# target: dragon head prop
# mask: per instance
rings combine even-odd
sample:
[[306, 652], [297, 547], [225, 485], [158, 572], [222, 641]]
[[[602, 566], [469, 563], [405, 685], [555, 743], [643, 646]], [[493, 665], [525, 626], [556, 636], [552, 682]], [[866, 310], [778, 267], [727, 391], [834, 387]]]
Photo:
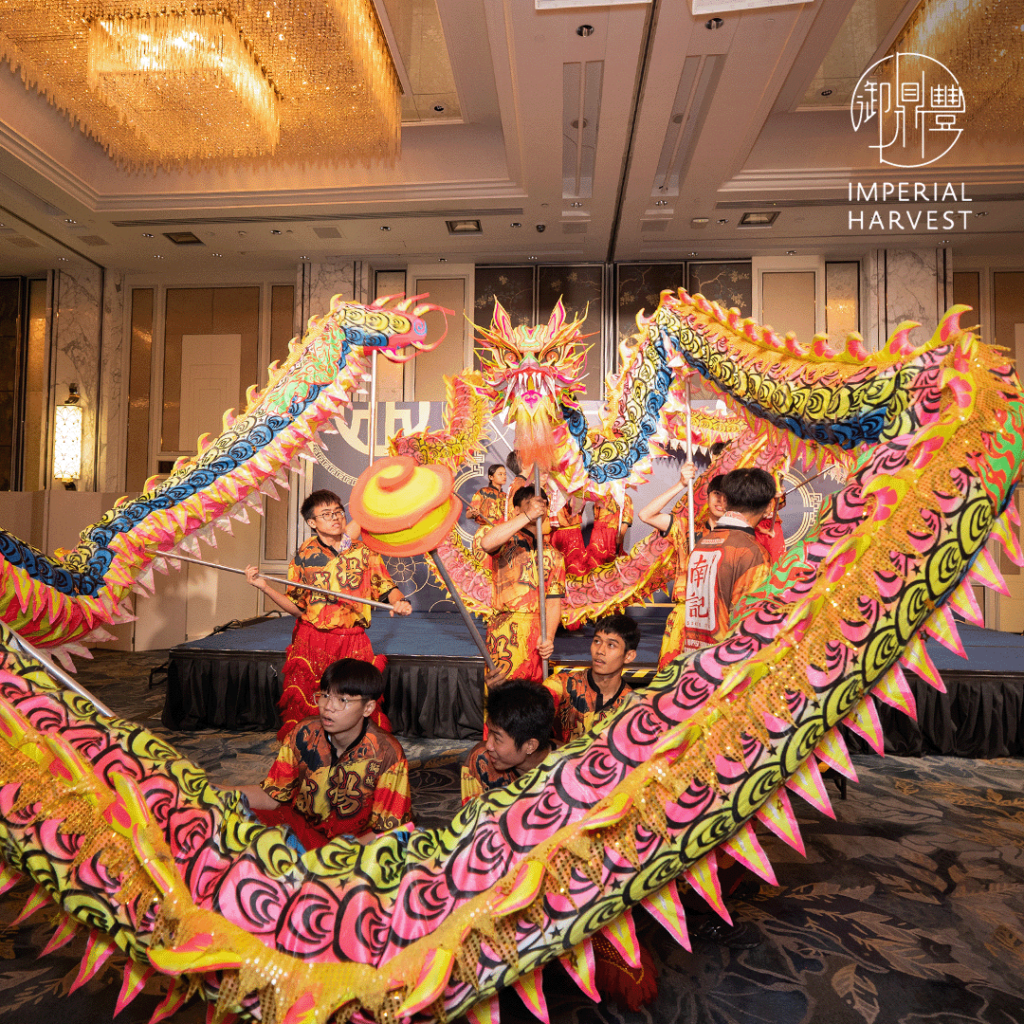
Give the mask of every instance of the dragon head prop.
[[477, 327], [484, 392], [491, 401], [493, 414], [504, 414], [515, 426], [515, 445], [524, 466], [539, 462], [545, 470], [550, 467], [554, 447], [553, 430], [555, 423], [562, 420], [565, 409], [579, 411], [578, 396], [584, 390], [583, 378], [587, 351], [579, 327], [585, 316], [568, 319], [560, 298], [547, 323], [534, 326], [523, 325], [514, 327], [506, 310], [496, 301], [490, 329]]

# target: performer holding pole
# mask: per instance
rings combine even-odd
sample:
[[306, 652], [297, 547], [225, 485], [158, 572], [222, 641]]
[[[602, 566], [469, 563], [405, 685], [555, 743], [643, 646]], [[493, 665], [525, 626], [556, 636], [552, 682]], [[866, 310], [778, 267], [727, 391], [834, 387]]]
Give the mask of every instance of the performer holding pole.
[[[544, 522], [547, 518], [546, 504], [543, 518], [539, 517], [535, 520], [536, 550], [538, 585], [538, 601], [540, 628], [540, 635], [545, 639], [548, 635], [547, 626], [545, 577], [544, 566]], [[534, 463], [534, 482], [535, 494], [542, 495], [539, 463]], [[542, 655], [542, 679], [546, 679], [548, 675], [548, 659], [546, 655]]]
[[[495, 614], [488, 624], [486, 642], [496, 667], [503, 670], [508, 678], [517, 678], [539, 683], [546, 677], [544, 665], [553, 653], [553, 640], [560, 619], [565, 580], [565, 565], [561, 554], [551, 545], [543, 545], [543, 528], [548, 516], [547, 496], [542, 490], [538, 495], [533, 484], [526, 484], [515, 493], [511, 518], [488, 529], [480, 529], [473, 538], [473, 552], [481, 561], [490, 555], [493, 587], [492, 605]], [[538, 569], [543, 569], [543, 589], [539, 589], [540, 581]], [[543, 630], [541, 624], [542, 608], [544, 613]]]
[[[332, 590], [294, 581], [290, 581], [286, 578], [256, 572], [255, 578], [280, 583], [288, 587], [296, 588], [369, 606], [379, 608], [394, 614], [394, 607], [388, 604], [341, 591]], [[249, 571], [176, 554], [166, 556], [169, 558], [208, 568], [212, 568], [235, 574], [244, 575], [249, 579]]]
[[[695, 545], [695, 513], [693, 505], [693, 478], [692, 472], [687, 482], [688, 512], [688, 550], [692, 552]], [[687, 443], [687, 461], [693, 467], [692, 422], [691, 397], [690, 377], [686, 379], [686, 421]]]
[[[343, 599], [334, 598], [303, 588], [292, 588], [284, 595], [274, 590], [253, 565], [246, 568], [246, 578], [276, 606], [297, 618], [284, 667], [284, 688], [279, 705], [283, 724], [277, 738], [282, 739], [297, 722], [318, 714], [316, 695], [322, 673], [331, 663], [346, 657], [369, 661], [383, 671], [387, 664], [386, 657], [375, 655], [365, 630], [370, 623], [370, 611]], [[332, 591], [350, 591], [359, 596], [387, 602], [392, 614], [409, 615], [413, 608], [392, 581], [379, 555], [361, 543], [358, 524], [347, 524], [341, 499], [331, 491], [316, 490], [302, 503], [301, 512], [313, 534], [300, 548], [288, 569], [288, 580]], [[390, 729], [386, 716], [378, 709], [373, 720], [383, 728]]]

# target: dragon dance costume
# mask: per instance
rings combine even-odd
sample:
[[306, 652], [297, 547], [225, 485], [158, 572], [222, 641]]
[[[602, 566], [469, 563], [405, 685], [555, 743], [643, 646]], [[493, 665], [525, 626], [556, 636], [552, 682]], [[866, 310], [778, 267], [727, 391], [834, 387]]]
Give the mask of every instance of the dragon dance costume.
[[504, 518], [506, 497], [505, 492], [500, 488], [488, 484], [478, 490], [473, 496], [465, 512], [466, 518], [478, 524], [482, 527], [489, 527], [495, 525]]
[[[317, 1024], [350, 1020], [494, 1022], [499, 991], [513, 986], [541, 1019], [547, 1014], [541, 971], [557, 959], [580, 990], [595, 998], [594, 951], [611, 943], [634, 970], [643, 967], [632, 914], [639, 905], [689, 950], [684, 888], [724, 916], [718, 858], [726, 853], [774, 885], [775, 875], [757, 833], [763, 825], [800, 853], [804, 848], [792, 796], [829, 815], [822, 764], [856, 780], [839, 724], [884, 752], [876, 700], [915, 716], [908, 671], [932, 688], [943, 688], [923, 635], [961, 650], [955, 615], [984, 626], [972, 587], [982, 584], [1008, 594], [990, 539], [1018, 566], [1024, 564], [1015, 494], [1024, 466], [1024, 393], [1004, 351], [980, 342], [955, 306], [916, 347], [902, 323], [882, 350], [869, 354], [856, 334], [837, 353], [820, 337], [803, 345], [682, 290], [643, 318], [623, 360], [600, 431], [591, 431], [574, 400], [583, 360], [559, 305], [546, 328], [520, 328], [497, 316], [491, 355], [446, 386], [460, 406], [440, 436], [399, 439], [428, 462], [459, 462], [483, 433], [481, 406], [499, 402], [537, 420], [528, 400], [550, 411], [558, 477], [571, 494], [632, 486], [649, 470], [653, 443], [678, 431], [686, 374], [696, 371], [743, 421], [737, 451], [763, 440], [755, 461], [765, 469], [789, 457], [807, 473], [834, 465], [844, 479], [810, 531], [733, 613], [734, 632], [721, 643], [677, 658], [651, 681], [642, 698], [505, 789], [490, 791], [465, 806], [449, 825], [358, 845], [343, 839], [302, 855], [286, 844], [284, 831], [253, 823], [240, 794], [214, 789], [201, 770], [140, 725], [104, 716], [87, 700], [59, 688], [16, 644], [5, 622], [34, 644], [68, 652], [130, 613], [128, 592], [174, 564], [176, 553], [258, 503], [359, 388], [373, 352], [424, 346], [423, 305], [353, 307], [336, 299], [238, 415], [226, 414], [223, 433], [84, 531], [76, 551], [54, 560], [0, 531], [0, 819], [4, 832], [0, 881], [34, 883], [25, 913], [53, 901], [60, 944], [79, 924], [89, 931], [80, 982], [92, 979], [116, 948], [129, 954], [120, 1005], [137, 996], [155, 968], [171, 980], [156, 1019], [165, 1019], [195, 993], [210, 1002], [210, 1018]], [[616, 562], [566, 584], [566, 615], [590, 619], [649, 597], [667, 583], [670, 542], [652, 533]], [[492, 585], [451, 535], [438, 549], [470, 609], [489, 613]], [[523, 392], [516, 369], [526, 363], [541, 387]]]
[[316, 849], [337, 836], [387, 832], [412, 820], [407, 761], [400, 743], [366, 718], [359, 736], [342, 752], [337, 751], [318, 718], [309, 718], [290, 729], [261, 787], [282, 806], [275, 810], [253, 810], [265, 825], [289, 825], [306, 849]]
[[555, 672], [544, 684], [554, 692], [556, 688], [560, 695], [555, 714], [554, 734], [559, 743], [568, 743], [578, 738], [591, 729], [600, 726], [623, 709], [639, 701], [641, 697], [624, 682], [620, 682], [620, 687], [608, 702], [593, 682], [591, 668]]
[[[495, 613], [488, 623], [485, 642], [495, 666], [505, 670], [508, 678], [522, 679], [538, 683], [542, 681], [542, 661], [537, 652], [537, 645], [541, 641], [538, 593], [537, 557], [533, 538], [524, 531], [520, 531], [490, 556], [493, 585], [493, 606]], [[547, 543], [544, 547], [544, 567], [546, 599], [562, 599], [565, 594], [565, 564], [561, 554]], [[478, 531], [473, 540], [474, 556], [485, 561], [488, 557], [482, 546], [481, 536], [484, 531]]]
[[686, 651], [699, 650], [722, 640], [730, 633], [732, 613], [746, 595], [763, 584], [768, 574], [766, 554], [756, 539], [753, 528], [738, 524], [739, 520], [727, 514], [719, 519], [716, 529], [704, 532], [697, 540], [686, 565], [685, 607], [686, 611]]
[[[368, 606], [346, 602], [300, 588], [288, 588], [287, 595], [303, 613], [295, 624], [283, 671], [283, 690], [279, 705], [283, 724], [277, 738], [282, 741], [297, 723], [318, 713], [316, 698], [321, 676], [329, 665], [343, 657], [371, 662], [383, 673], [387, 664], [387, 657], [375, 655], [365, 631], [370, 624], [371, 614]], [[379, 555], [357, 542], [339, 553], [314, 535], [302, 544], [288, 569], [288, 580], [328, 589], [345, 591], [375, 600], [385, 600], [395, 586]], [[390, 732], [390, 723], [379, 708], [374, 711], [374, 721], [383, 729]]]
[[633, 509], [632, 500], [629, 495], [625, 495], [621, 506], [610, 493], [594, 502], [594, 522], [587, 552], [594, 565], [607, 564], [613, 562], [620, 550], [620, 530], [631, 527], [633, 520]]

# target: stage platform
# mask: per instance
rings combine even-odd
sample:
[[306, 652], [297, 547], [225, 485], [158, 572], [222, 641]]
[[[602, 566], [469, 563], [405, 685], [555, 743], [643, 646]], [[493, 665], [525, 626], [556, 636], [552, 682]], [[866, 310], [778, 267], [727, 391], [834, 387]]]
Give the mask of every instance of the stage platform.
[[[888, 752], [906, 755], [940, 754], [967, 757], [1024, 756], [1024, 636], [959, 625], [968, 658], [963, 660], [931, 640], [927, 649], [945, 681], [948, 692], [942, 695], [908, 673], [918, 706], [918, 722], [878, 703]], [[404, 619], [375, 614], [369, 633], [375, 651], [389, 657], [385, 708], [398, 735], [461, 739], [479, 738], [482, 727], [483, 662], [460, 617], [453, 613], [416, 613]], [[276, 703], [281, 691], [281, 671], [294, 619], [281, 616], [183, 644], [171, 650], [163, 724], [172, 729], [272, 730], [279, 726]], [[630, 612], [641, 624], [642, 638], [631, 681], [639, 689], [654, 675], [667, 608], [649, 608]], [[554, 663], [575, 666], [589, 664], [590, 626], [556, 638]], [[846, 736], [853, 752], [867, 752], [864, 742], [848, 731]]]

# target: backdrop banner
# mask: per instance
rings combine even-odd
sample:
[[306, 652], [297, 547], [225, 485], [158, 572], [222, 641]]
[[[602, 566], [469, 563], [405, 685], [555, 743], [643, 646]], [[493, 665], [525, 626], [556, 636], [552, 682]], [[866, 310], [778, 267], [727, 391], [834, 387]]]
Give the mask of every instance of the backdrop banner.
[[[356, 403], [345, 419], [337, 417], [333, 424], [340, 433], [311, 448], [315, 461], [311, 486], [336, 491], [346, 505], [353, 485], [369, 463], [369, 405]], [[840, 488], [840, 471], [834, 469], [806, 484], [807, 474], [791, 468], [782, 478], [789, 493], [781, 518], [788, 548], [803, 538], [813, 525], [825, 497]], [[442, 428], [443, 402], [380, 402], [377, 408], [376, 459], [388, 455], [387, 439], [401, 429], [407, 434]], [[466, 507], [475, 493], [487, 483], [486, 468], [493, 463], [504, 463], [512, 447], [514, 429], [499, 418], [491, 418], [484, 441], [485, 455], [460, 467], [455, 474], [456, 492]], [[410, 558], [384, 558], [393, 579], [418, 611], [457, 611], [432, 580], [421, 555]], [[677, 482], [681, 463], [685, 460], [685, 445], [667, 457], [655, 458], [650, 479], [638, 489], [629, 491], [636, 511]], [[625, 539], [627, 549], [650, 531], [636, 518]], [[462, 538], [468, 547], [477, 525], [463, 516], [457, 525]], [[602, 403], [582, 402], [582, 407], [589, 423], [597, 425]], [[592, 505], [588, 504], [584, 512], [584, 538], [588, 540], [592, 517]], [[708, 466], [708, 458], [695, 449], [695, 461], [699, 472]], [[694, 408], [714, 406], [714, 402], [694, 402]], [[655, 601], [669, 601], [668, 596], [659, 592]]]

